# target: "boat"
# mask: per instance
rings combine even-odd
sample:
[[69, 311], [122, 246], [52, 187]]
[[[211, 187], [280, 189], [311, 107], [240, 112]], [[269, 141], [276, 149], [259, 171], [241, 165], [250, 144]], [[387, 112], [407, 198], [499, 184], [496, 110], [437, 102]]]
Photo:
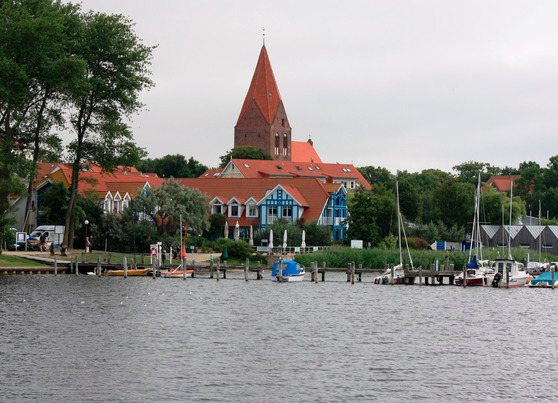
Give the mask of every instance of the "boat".
[[558, 276], [557, 274], [552, 272], [553, 271], [546, 271], [548, 272], [544, 272], [535, 278], [532, 279], [528, 284], [529, 287], [537, 287], [535, 288], [544, 287], [552, 287], [553, 273], [554, 275], [554, 287], [558, 286]]
[[404, 236], [407, 251], [412, 270], [414, 269], [412, 259], [408, 245], [406, 235], [403, 226], [403, 221], [400, 209], [399, 201], [398, 182], [396, 182], [396, 197], [397, 201], [398, 229], [399, 257], [399, 264], [395, 266], [387, 268], [383, 274], [375, 279], [375, 284], [414, 284], [416, 277], [405, 277], [405, 272], [402, 254], [402, 231]]
[[[475, 195], [475, 208], [471, 236], [471, 246], [469, 249], [469, 262], [464, 267], [462, 273], [455, 277], [454, 284], [460, 286], [481, 286], [488, 285], [488, 280], [487, 276], [490, 274], [494, 274], [494, 270], [488, 260], [482, 260], [482, 244], [480, 238], [480, 209], [481, 187], [481, 178], [479, 173], [477, 188]], [[473, 245], [475, 250], [475, 255], [472, 257]], [[481, 257], [479, 261], [477, 257]]]
[[186, 276], [184, 276], [184, 270], [183, 271], [180, 267], [180, 266], [172, 270], [166, 271], [161, 271], [159, 275], [163, 278], [182, 278], [186, 277], [191, 278], [193, 274], [194, 270], [193, 269], [187, 270], [186, 271]]
[[533, 278], [525, 269], [523, 264], [510, 257], [511, 258], [496, 259], [493, 264], [494, 273], [487, 274], [487, 286], [506, 288], [519, 287], [527, 285]]
[[[146, 276], [148, 273], [150, 269], [146, 268], [142, 268], [144, 269], [128, 269], [126, 274], [128, 275], [126, 276]], [[124, 270], [115, 269], [111, 269], [106, 271], [106, 275], [109, 276], [124, 276]]]
[[305, 268], [299, 263], [295, 261], [289, 260], [280, 260], [275, 262], [272, 269], [271, 280], [281, 282], [299, 282], [303, 280], [305, 273]]

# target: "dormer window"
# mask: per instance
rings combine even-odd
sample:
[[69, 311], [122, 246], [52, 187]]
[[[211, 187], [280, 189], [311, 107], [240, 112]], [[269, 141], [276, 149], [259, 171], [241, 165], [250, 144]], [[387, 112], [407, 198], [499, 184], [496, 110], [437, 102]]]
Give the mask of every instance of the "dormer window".
[[313, 168], [310, 166], [308, 166], [308, 170], [311, 171], [313, 171]]
[[249, 164], [245, 163], [244, 162], [244, 166], [247, 168], [250, 168]]

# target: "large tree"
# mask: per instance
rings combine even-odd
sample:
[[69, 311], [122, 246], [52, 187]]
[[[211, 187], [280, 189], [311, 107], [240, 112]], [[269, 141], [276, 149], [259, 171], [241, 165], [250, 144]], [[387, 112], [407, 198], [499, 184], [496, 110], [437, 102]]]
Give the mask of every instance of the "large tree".
[[209, 168], [191, 157], [187, 161], [184, 155], [178, 154], [170, 155], [170, 154], [161, 158], [147, 159], [140, 160], [135, 166], [139, 171], [147, 173], [155, 173], [160, 177], [168, 178], [172, 177], [177, 178], [195, 178], [200, 176]]
[[265, 160], [271, 160], [273, 159], [268, 153], [261, 149], [256, 147], [248, 146], [241, 146], [232, 149], [227, 153], [219, 158], [221, 162], [219, 167], [224, 168], [231, 159], [242, 159]]
[[207, 197], [202, 195], [197, 189], [192, 189], [182, 186], [176, 180], [172, 179], [166, 180], [157, 188], [153, 187], [144, 192], [138, 192], [137, 196], [133, 199], [130, 205], [130, 209], [142, 216], [148, 216], [160, 235], [165, 234], [175, 235], [179, 229], [181, 217], [183, 223], [188, 222], [188, 228], [198, 235], [209, 229]]
[[126, 122], [136, 112], [142, 107], [139, 97], [141, 91], [153, 85], [148, 68], [151, 60], [153, 47], [143, 45], [134, 31], [130, 20], [120, 15], [111, 15], [90, 12], [82, 16], [82, 23], [75, 52], [86, 62], [86, 72], [74, 89], [71, 98], [73, 108], [70, 117], [75, 136], [69, 147], [72, 165], [72, 172], [69, 207], [65, 219], [66, 230], [63, 243], [69, 247], [73, 245], [73, 213], [77, 200], [80, 170], [85, 168], [84, 162], [95, 162], [109, 172], [118, 164], [134, 164], [143, 154], [132, 141], [132, 134]]

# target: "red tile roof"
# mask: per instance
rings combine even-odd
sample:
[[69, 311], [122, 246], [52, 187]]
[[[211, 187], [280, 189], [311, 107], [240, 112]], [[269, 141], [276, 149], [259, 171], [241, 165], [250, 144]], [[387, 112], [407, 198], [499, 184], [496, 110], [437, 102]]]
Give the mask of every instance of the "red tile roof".
[[517, 179], [521, 178], [521, 175], [504, 175], [502, 176], [492, 176], [486, 183], [487, 186], [492, 186], [501, 192], [505, 191], [509, 191], [511, 188], [511, 183], [513, 180], [514, 186]]
[[263, 114], [268, 123], [272, 122], [274, 118], [281, 100], [281, 96], [275, 79], [265, 46], [263, 46], [259, 56], [256, 68], [247, 94], [238, 119], [237, 124], [248, 108], [251, 102], [255, 102]]
[[232, 159], [231, 161], [242, 175], [246, 178], [279, 177], [298, 177], [302, 178], [306, 177], [319, 178], [328, 182], [333, 182], [333, 180], [353, 180], [368, 189], [370, 185], [357, 169], [351, 164], [311, 163], [303, 162], [285, 161], [252, 160], [236, 159]]
[[314, 148], [312, 143], [309, 141], [305, 142], [293, 141], [291, 143], [291, 161], [306, 162], [322, 163], [322, 161]]
[[[223, 200], [229, 200], [233, 197], [239, 199], [248, 200], [251, 196], [258, 201], [265, 197], [268, 192], [274, 189], [277, 185], [281, 185], [284, 189], [302, 204], [307, 206], [304, 211], [303, 216], [309, 221], [317, 221], [320, 217], [323, 209], [329, 197], [329, 193], [326, 189], [324, 183], [314, 178], [251, 178], [247, 179], [235, 178], [184, 178], [182, 179], [177, 179], [181, 184], [190, 188], [196, 188], [208, 196], [210, 201], [216, 196]], [[234, 225], [237, 219], [230, 218], [228, 223]], [[249, 225], [255, 221], [247, 219]]]

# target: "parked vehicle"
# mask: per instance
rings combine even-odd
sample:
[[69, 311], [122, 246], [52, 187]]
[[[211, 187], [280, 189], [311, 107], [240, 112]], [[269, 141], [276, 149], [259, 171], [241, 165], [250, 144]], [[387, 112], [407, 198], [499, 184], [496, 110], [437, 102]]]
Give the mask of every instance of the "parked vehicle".
[[48, 249], [50, 243], [54, 243], [54, 246], [57, 247], [62, 243], [63, 239], [64, 232], [65, 226], [61, 225], [41, 225], [34, 230], [29, 236], [27, 240], [27, 246], [28, 250], [40, 250], [40, 239], [43, 234], [46, 242], [45, 245]]

